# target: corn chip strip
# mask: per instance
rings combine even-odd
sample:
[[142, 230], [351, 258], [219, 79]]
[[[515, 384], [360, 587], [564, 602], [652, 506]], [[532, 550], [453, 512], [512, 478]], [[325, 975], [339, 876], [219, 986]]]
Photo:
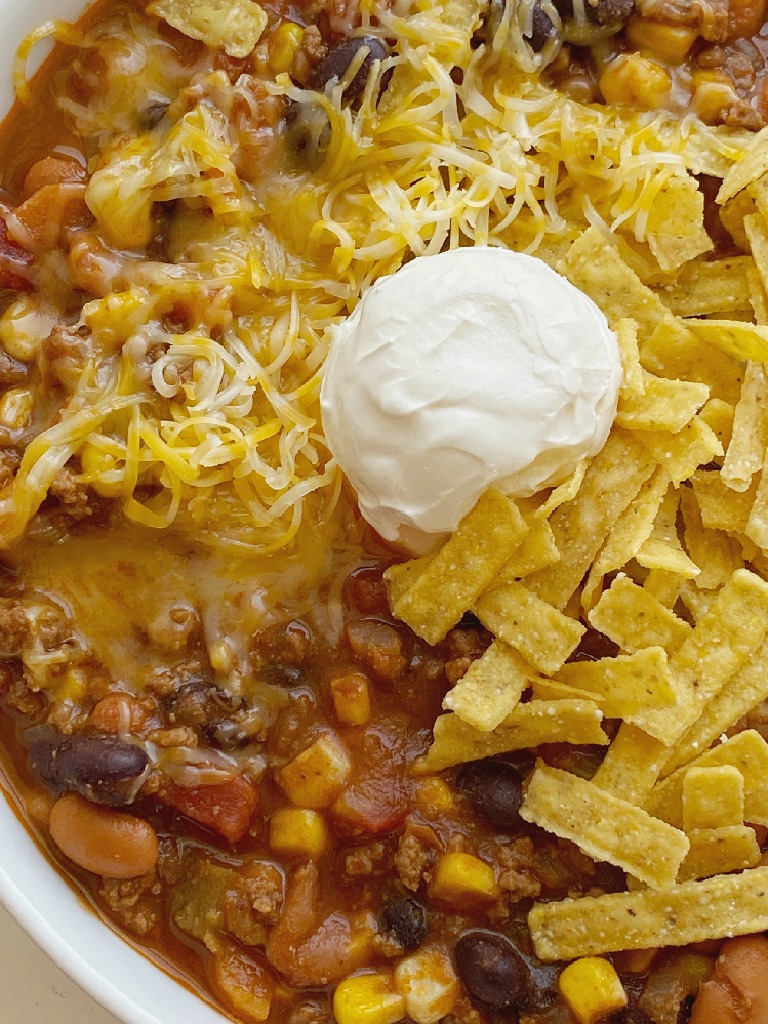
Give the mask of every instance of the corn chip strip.
[[623, 318], [616, 324], [616, 335], [620, 352], [623, 372], [620, 392], [621, 396], [638, 395], [643, 395], [645, 391], [645, 376], [640, 361], [637, 332], [637, 325], [634, 320]]
[[704, 465], [723, 454], [722, 446], [714, 433], [700, 417], [696, 416], [676, 434], [658, 431], [642, 431], [634, 435], [650, 453], [658, 464], [663, 467], [673, 485], [677, 487], [691, 476], [700, 465]]
[[754, 657], [744, 664], [736, 674], [732, 676], [715, 697], [707, 703], [698, 719], [680, 738], [671, 753], [665, 768], [667, 774], [696, 757], [745, 715], [768, 697], [768, 641], [764, 641]]
[[739, 160], [734, 163], [725, 176], [716, 198], [716, 202], [722, 205], [732, 198], [768, 171], [768, 129], [763, 129], [754, 136], [751, 143]]
[[751, 934], [768, 929], [768, 867], [756, 867], [739, 874], [714, 876], [703, 881], [687, 881], [668, 890], [609, 894], [535, 905], [527, 918], [537, 956], [544, 960], [564, 960], [622, 950], [677, 946], [728, 936]]
[[646, 373], [644, 381], [644, 391], [642, 395], [627, 394], [620, 397], [615, 423], [626, 428], [637, 430], [668, 430], [675, 433], [688, 423], [709, 397], [709, 385], [696, 382], [671, 380]]
[[736, 360], [750, 360], [763, 363], [768, 361], [768, 327], [750, 324], [735, 320], [715, 320], [693, 319], [686, 322], [688, 326], [698, 338], [718, 348]]
[[674, 271], [687, 262], [712, 249], [713, 244], [704, 228], [704, 197], [695, 179], [686, 173], [673, 175], [659, 190], [649, 211], [647, 221], [647, 243], [660, 268], [665, 271]]
[[539, 518], [534, 514], [528, 514], [524, 517], [529, 526], [529, 531], [496, 576], [490, 585], [495, 586], [521, 579], [540, 569], [557, 562], [560, 557], [551, 527], [547, 520]]
[[638, 554], [643, 545], [651, 535], [661, 504], [668, 489], [668, 478], [661, 467], [644, 483], [636, 497], [620, 515], [591, 568], [586, 582], [582, 590], [581, 607], [585, 612], [595, 605], [594, 594], [601, 588], [603, 576], [623, 567]]
[[538, 675], [516, 650], [500, 640], [496, 640], [469, 668], [443, 700], [443, 707], [453, 711], [468, 724], [481, 731], [488, 731], [496, 728], [515, 708], [524, 692]]
[[668, 756], [668, 749], [665, 744], [651, 737], [642, 730], [625, 722], [619, 729], [610, 746], [602, 763], [592, 779], [594, 785], [633, 804], [644, 806], [656, 783], [662, 767]]
[[461, 720], [456, 714], [450, 713], [437, 718], [434, 728], [434, 741], [427, 754], [415, 762], [414, 771], [426, 774], [436, 772], [454, 765], [510, 751], [535, 747], [542, 743], [563, 743], [607, 745], [608, 738], [601, 728], [602, 714], [594, 702], [578, 700], [532, 701], [518, 705], [499, 727], [491, 732], [481, 732]]
[[[751, 251], [754, 258], [757, 271], [762, 284], [764, 293], [768, 291], [768, 228], [764, 216], [753, 213], [747, 213], [743, 218], [743, 229], [748, 247]], [[753, 305], [761, 306], [759, 296], [755, 295], [753, 287]], [[763, 322], [762, 314], [764, 310], [760, 309], [758, 319], [759, 324]]]
[[572, 686], [549, 677], [539, 677], [532, 683], [532, 694], [535, 699], [545, 701], [561, 700], [565, 699], [594, 701], [599, 707], [605, 718], [605, 701], [603, 697], [598, 694]]
[[691, 848], [680, 869], [677, 881], [682, 882], [692, 879], [700, 879], [753, 867], [759, 864], [761, 857], [761, 852], [754, 829], [740, 824], [708, 828], [696, 829], [687, 833]]
[[539, 763], [528, 783], [520, 814], [523, 819], [576, 844], [582, 851], [595, 860], [614, 864], [654, 888], [668, 888], [673, 885], [690, 845], [684, 833], [651, 816], [641, 808], [618, 797], [573, 774]]
[[662, 647], [669, 655], [679, 648], [691, 632], [691, 626], [660, 603], [648, 592], [621, 573], [615, 579], [588, 616], [590, 623], [616, 643], [622, 650], [630, 654], [647, 647]]
[[565, 258], [557, 268], [574, 285], [593, 299], [603, 312], [612, 328], [616, 329], [621, 319], [630, 318], [636, 321], [640, 337], [649, 336], [660, 323], [674, 323], [673, 316], [654, 292], [643, 284], [637, 275], [622, 258], [617, 249], [606, 243], [605, 238], [595, 228], [590, 228], [574, 242]]
[[754, 502], [744, 531], [747, 537], [755, 543], [764, 552], [768, 551], [768, 449], [763, 464], [761, 476], [756, 492]]
[[633, 499], [655, 468], [655, 463], [631, 433], [615, 427], [601, 451], [590, 463], [578, 495], [555, 511], [550, 520], [557, 547], [561, 554], [560, 561], [529, 576], [526, 582], [529, 588], [543, 599], [558, 608], [565, 607], [621, 513]]
[[677, 684], [680, 703], [673, 709], [646, 712], [646, 728], [656, 736], [663, 736], [670, 745], [696, 722], [708, 702], [712, 700], [740, 667], [762, 645], [768, 626], [768, 584], [754, 573], [741, 569], [737, 570], [717, 595], [709, 611], [697, 623], [680, 648], [670, 658], [670, 667]]
[[229, 56], [240, 58], [247, 57], [255, 47], [268, 23], [268, 17], [264, 10], [252, 0], [154, 0], [147, 8], [148, 12], [162, 18], [170, 25], [188, 37], [201, 41], [213, 49], [223, 48]]
[[686, 317], [743, 310], [750, 307], [750, 292], [747, 277], [748, 270], [755, 267], [751, 256], [737, 256], [718, 260], [690, 262], [682, 271], [673, 284], [666, 285], [657, 290], [664, 304], [677, 316]]
[[697, 500], [702, 524], [705, 528], [720, 530], [733, 534], [744, 533], [754, 504], [757, 487], [756, 482], [746, 491], [732, 489], [724, 483], [722, 473], [698, 470], [691, 479], [693, 490]]
[[577, 646], [586, 628], [544, 601], [516, 581], [485, 590], [476, 603], [473, 610], [485, 627], [508, 644], [520, 651], [527, 660], [542, 672], [550, 674], [557, 671]]
[[[648, 574], [643, 584], [643, 589], [650, 594], [663, 605], [668, 608], [673, 608], [679, 598], [686, 575], [671, 569], [650, 566]], [[646, 565], [648, 563], [640, 562], [640, 564]], [[697, 574], [699, 569], [694, 567]], [[648, 543], [662, 543], [652, 541]]]
[[715, 433], [724, 451], [727, 451], [732, 438], [733, 426], [735, 414], [735, 407], [719, 398], [711, 398], [703, 407], [699, 414], [699, 418]]
[[750, 362], [746, 366], [739, 400], [735, 409], [731, 439], [721, 471], [722, 481], [729, 489], [740, 492], [747, 491], [755, 474], [761, 470], [768, 442], [768, 379], [763, 364]]
[[590, 461], [585, 458], [580, 461], [576, 468], [567, 480], [552, 490], [549, 496], [535, 512], [536, 517], [544, 519], [549, 516], [558, 508], [576, 497], [580, 489]]
[[666, 653], [659, 647], [649, 647], [632, 654], [590, 661], [583, 661], [565, 665], [557, 674], [557, 680], [586, 692], [598, 699], [605, 717], [622, 719], [645, 729], [645, 710], [673, 706], [676, 702], [676, 689], [669, 671]]
[[421, 574], [393, 606], [394, 614], [409, 625], [415, 633], [433, 645], [443, 639], [447, 632], [472, 605], [527, 532], [528, 527], [514, 503], [508, 498], [492, 489], [485, 493]]
[[748, 191], [744, 190], [734, 197], [728, 200], [720, 209], [720, 219], [722, 224], [742, 251], [746, 251], [750, 248], [744, 225], [746, 217], [754, 215], [757, 210], [756, 203]]
[[695, 829], [708, 829], [726, 825], [741, 825], [744, 821], [744, 778], [737, 768], [731, 765], [693, 767], [684, 775], [682, 802], [683, 808], [683, 830], [688, 833]]
[[674, 319], [670, 321], [664, 320], [650, 335], [641, 333], [641, 363], [647, 370], [659, 376], [700, 382], [709, 385], [711, 396], [735, 405], [739, 396], [741, 384], [741, 367], [739, 363], [722, 351], [696, 337], [686, 325], [686, 321]]
[[[655, 595], [668, 607], [673, 607], [682, 586], [682, 579], [691, 579], [699, 575], [700, 571], [684, 551], [679, 538], [677, 526], [679, 499], [677, 491], [673, 488], [669, 488], [661, 504], [650, 535], [635, 556], [638, 564], [656, 573], [663, 573], [662, 577], [649, 575], [644, 584], [644, 588]], [[674, 594], [674, 598], [663, 599], [654, 589], [654, 580], [665, 579], [664, 594], [670, 595]]]
[[754, 315], [755, 322], [762, 325], [768, 324], [768, 295], [761, 276], [756, 264], [748, 269], [747, 274], [747, 279], [750, 297], [750, 302]]
[[393, 607], [404, 595], [409, 588], [416, 582], [433, 560], [434, 555], [427, 555], [406, 562], [393, 565], [386, 570], [384, 576], [387, 583], [388, 596], [390, 603]]
[[716, 595], [717, 589], [706, 590], [700, 589], [693, 581], [684, 581], [680, 594], [680, 598], [696, 624], [710, 609]]
[[708, 529], [703, 526], [696, 496], [691, 488], [680, 488], [680, 502], [684, 525], [684, 543], [690, 557], [701, 570], [696, 580], [697, 587], [703, 590], [711, 590], [723, 585], [743, 563], [739, 543], [722, 531]]
[[703, 753], [688, 765], [678, 770], [657, 784], [648, 795], [644, 805], [651, 814], [679, 827], [683, 826], [683, 788], [686, 776], [694, 768], [709, 768], [727, 765], [737, 769], [744, 779], [744, 820], [755, 824], [768, 825], [768, 794], [764, 781], [768, 774], [768, 744], [756, 730], [748, 730], [737, 734], [719, 745]]

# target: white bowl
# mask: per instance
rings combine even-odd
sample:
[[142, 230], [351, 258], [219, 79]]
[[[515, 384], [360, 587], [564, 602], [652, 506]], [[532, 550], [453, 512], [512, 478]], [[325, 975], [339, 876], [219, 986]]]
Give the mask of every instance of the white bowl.
[[[0, 771], [0, 900], [19, 924], [50, 957], [53, 961], [104, 1007], [126, 1024], [174, 1024], [179, 1020], [202, 1024], [225, 1024], [226, 1019], [168, 975], [104, 924], [76, 891], [51, 866], [9, 804]], [[10, 69], [17, 45], [28, 31], [50, 19], [76, 19], [84, 5], [81, 0], [0, 0], [0, 112], [9, 110], [13, 97]], [[48, 52], [43, 43], [30, 60], [30, 73]]]

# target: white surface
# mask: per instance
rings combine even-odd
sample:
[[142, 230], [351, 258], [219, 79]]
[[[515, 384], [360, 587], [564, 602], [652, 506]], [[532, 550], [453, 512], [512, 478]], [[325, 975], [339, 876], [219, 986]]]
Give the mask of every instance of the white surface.
[[3, 1007], [2, 1014], [3, 1024], [97, 1024], [119, 1024], [118, 1019], [100, 1007], [60, 970], [50, 960], [19, 927], [6, 911], [0, 906], [0, 989]]
[[593, 301], [539, 259], [502, 248], [478, 246], [419, 257], [366, 291], [351, 316], [335, 328], [321, 391], [324, 430], [330, 449], [357, 490], [361, 514], [384, 538], [424, 550], [439, 535], [454, 530], [490, 485], [515, 498], [564, 482], [584, 457], [594, 456], [603, 447], [615, 415], [621, 372], [618, 344], [603, 314]]

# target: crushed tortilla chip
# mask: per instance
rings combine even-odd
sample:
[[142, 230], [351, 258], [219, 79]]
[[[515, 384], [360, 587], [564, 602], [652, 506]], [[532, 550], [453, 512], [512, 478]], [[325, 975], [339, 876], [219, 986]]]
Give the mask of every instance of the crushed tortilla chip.
[[188, 37], [201, 41], [213, 49], [223, 49], [230, 57], [241, 58], [247, 57], [255, 47], [268, 23], [267, 13], [254, 0], [153, 0], [146, 10], [163, 19], [170, 25]]

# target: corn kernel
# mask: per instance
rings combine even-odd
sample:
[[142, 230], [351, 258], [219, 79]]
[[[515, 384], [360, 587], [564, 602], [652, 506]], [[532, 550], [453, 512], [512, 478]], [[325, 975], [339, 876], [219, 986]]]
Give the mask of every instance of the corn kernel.
[[345, 979], [336, 988], [333, 998], [333, 1012], [337, 1024], [395, 1024], [405, 1015], [405, 1001], [402, 995], [394, 990], [390, 976], [376, 973], [360, 975]]
[[378, 930], [376, 918], [370, 911], [362, 911], [349, 914], [350, 931], [349, 944], [347, 950], [348, 962], [363, 966], [370, 961], [373, 950], [373, 942]]
[[12, 389], [5, 393], [0, 400], [0, 425], [9, 429], [22, 429], [27, 426], [30, 420], [33, 406], [33, 397], [30, 391], [23, 389]]
[[566, 967], [561, 974], [558, 983], [562, 995], [579, 1024], [593, 1024], [627, 1005], [627, 997], [617, 973], [610, 962], [600, 957], [587, 957], [575, 961]]
[[322, 815], [313, 810], [296, 808], [283, 808], [274, 813], [271, 819], [269, 829], [269, 845], [276, 854], [292, 857], [301, 857], [311, 860], [319, 858], [328, 846], [328, 830]]
[[351, 670], [331, 679], [330, 686], [336, 716], [340, 722], [350, 725], [362, 725], [368, 722], [371, 710], [368, 679], [364, 673], [356, 670]]
[[211, 643], [208, 650], [208, 654], [211, 665], [216, 672], [224, 674], [230, 673], [235, 668], [235, 655], [232, 646], [227, 639], [220, 639]]
[[435, 898], [451, 904], [460, 905], [479, 902], [487, 902], [496, 898], [499, 893], [493, 868], [483, 861], [473, 855], [459, 852], [449, 852], [441, 857], [436, 866], [430, 889], [431, 895]]
[[340, 740], [334, 734], [324, 733], [283, 768], [278, 774], [278, 783], [295, 806], [316, 809], [329, 806], [341, 792], [351, 772], [351, 763], [348, 755]]
[[420, 809], [430, 813], [449, 813], [454, 807], [455, 801], [450, 786], [442, 779], [435, 777], [430, 777], [420, 781], [416, 788], [416, 802]]
[[303, 29], [299, 25], [289, 22], [283, 22], [268, 41], [268, 63], [270, 71], [275, 75], [289, 72], [296, 54], [302, 41], [303, 35]]
[[615, 105], [631, 105], [642, 109], [651, 110], [660, 108], [669, 94], [672, 84], [670, 75], [663, 67], [654, 61], [638, 53], [621, 54], [608, 64], [599, 81], [599, 87], [607, 103]]
[[636, 16], [629, 21], [626, 30], [626, 38], [635, 49], [647, 49], [658, 56], [673, 62], [682, 62], [696, 40], [696, 32], [692, 27], [669, 25]]
[[415, 1024], [434, 1024], [452, 1011], [458, 994], [458, 981], [449, 959], [443, 952], [435, 949], [424, 949], [404, 959], [397, 965], [394, 974], [395, 989], [404, 997], [406, 1013]]
[[9, 355], [18, 360], [27, 362], [33, 359], [39, 350], [43, 339], [47, 337], [56, 322], [56, 318], [44, 310], [35, 296], [22, 295], [10, 305], [0, 319], [0, 343]]
[[703, 71], [695, 73], [692, 79], [693, 91], [692, 103], [695, 110], [703, 122], [710, 124], [718, 123], [722, 119], [724, 112], [738, 100], [738, 96], [732, 83], [728, 77], [721, 72], [713, 71]]

